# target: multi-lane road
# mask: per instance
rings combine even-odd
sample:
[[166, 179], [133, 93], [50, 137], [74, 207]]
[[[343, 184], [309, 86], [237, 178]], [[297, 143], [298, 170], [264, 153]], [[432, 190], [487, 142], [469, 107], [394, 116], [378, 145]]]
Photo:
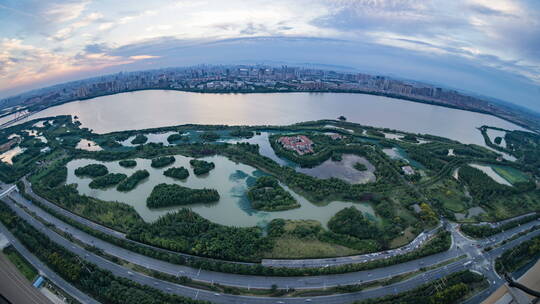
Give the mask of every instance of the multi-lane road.
[[[490, 290], [495, 289], [503, 283], [493, 270], [493, 261], [500, 253], [524, 240], [539, 234], [540, 231], [535, 231], [484, 254], [481, 248], [495, 242], [499, 242], [540, 222], [527, 223], [501, 234], [493, 236], [488, 240], [476, 241], [468, 239], [460, 234], [456, 225], [446, 225], [452, 233], [453, 241], [452, 248], [448, 251], [409, 262], [373, 270], [343, 274], [308, 277], [266, 277], [241, 275], [213, 272], [172, 264], [137, 254], [95, 238], [57, 219], [25, 199], [15, 191], [3, 192], [0, 193], [14, 200], [5, 199], [10, 207], [22, 218], [44, 233], [54, 241], [102, 268], [110, 270], [116, 275], [129, 278], [140, 283], [155, 287], [167, 292], [173, 292], [180, 295], [222, 303], [298, 303], [310, 300], [315, 303], [343, 303], [405, 291], [424, 283], [463, 269], [471, 268], [484, 274], [490, 282]], [[197, 280], [250, 288], [267, 288], [276, 283], [281, 288], [323, 288], [338, 285], [354, 284], [391, 277], [397, 274], [416, 270], [420, 267], [430, 266], [455, 257], [466, 255], [466, 258], [439, 268], [429, 271], [405, 281], [375, 289], [360, 292], [310, 298], [287, 298], [279, 299], [273, 298], [221, 295], [206, 291], [191, 288], [160, 280], [135, 272], [104, 259], [72, 243], [32, 217], [16, 204], [24, 206], [44, 220], [67, 232], [81, 241], [101, 249], [107, 253], [142, 266], [169, 274], [187, 276]], [[30, 260], [36, 257], [28, 257], [28, 252], [24, 252], [22, 245], [18, 244], [17, 249]], [[484, 294], [490, 294], [485, 291], [472, 299], [478, 302]], [[2, 229], [15, 245], [16, 241], [2, 226]], [[52, 274], [45, 273], [48, 277]]]

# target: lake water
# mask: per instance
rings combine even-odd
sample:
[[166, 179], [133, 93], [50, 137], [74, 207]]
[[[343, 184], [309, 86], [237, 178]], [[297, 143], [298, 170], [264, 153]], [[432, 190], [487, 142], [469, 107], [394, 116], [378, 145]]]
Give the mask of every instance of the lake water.
[[[154, 187], [160, 183], [174, 183], [195, 189], [208, 188], [216, 189], [220, 195], [220, 199], [217, 203], [203, 204], [195, 204], [187, 206], [206, 218], [214, 222], [231, 226], [264, 226], [270, 221], [277, 218], [290, 219], [310, 219], [319, 221], [325, 226], [329, 219], [340, 210], [346, 207], [354, 206], [363, 212], [369, 218], [375, 219], [374, 211], [368, 203], [356, 203], [335, 201], [325, 205], [315, 205], [283, 185], [302, 206], [296, 209], [274, 212], [259, 211], [252, 209], [246, 197], [246, 190], [262, 172], [250, 166], [233, 162], [223, 156], [215, 156], [202, 159], [216, 163], [216, 168], [207, 175], [198, 176], [194, 175], [189, 163], [190, 158], [177, 155], [175, 163], [165, 168], [156, 169], [151, 167], [149, 159], [136, 159], [138, 165], [134, 168], [123, 168], [116, 162], [102, 162], [86, 159], [79, 159], [71, 161], [67, 164], [68, 172], [67, 183], [77, 183], [79, 193], [105, 200], [122, 202], [133, 206], [143, 219], [150, 222], [167, 213], [178, 210], [183, 207], [152, 209], [146, 208], [146, 199]], [[102, 190], [89, 188], [90, 178], [80, 178], [74, 175], [74, 169], [91, 163], [103, 163], [113, 173], [124, 173], [129, 175], [137, 170], [144, 169], [149, 171], [150, 177], [139, 184], [134, 190], [127, 192], [119, 192], [114, 187]], [[190, 176], [185, 180], [177, 180], [163, 175], [163, 171], [172, 166], [177, 167], [183, 166], [189, 170]]]
[[28, 119], [60, 115], [76, 115], [84, 127], [88, 127], [98, 133], [186, 124], [270, 125], [287, 125], [303, 121], [323, 119], [335, 119], [341, 115], [345, 115], [349, 121], [366, 125], [396, 129], [410, 132], [432, 134], [450, 138], [466, 143], [484, 144], [482, 136], [476, 128], [485, 125], [494, 126], [507, 129], [523, 129], [518, 126], [493, 116], [373, 95], [340, 93], [283, 93], [261, 94], [220, 94], [198, 93], [164, 90], [148, 90], [105, 96], [87, 100], [73, 102], [49, 108], [32, 116]]

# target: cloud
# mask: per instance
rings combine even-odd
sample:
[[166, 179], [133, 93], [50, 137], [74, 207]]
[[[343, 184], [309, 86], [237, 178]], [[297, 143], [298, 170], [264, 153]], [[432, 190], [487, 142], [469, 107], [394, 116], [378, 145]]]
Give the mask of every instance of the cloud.
[[97, 21], [102, 20], [103, 16], [101, 13], [94, 12], [87, 15], [83, 18], [77, 21], [72, 23], [68, 26], [62, 28], [55, 33], [51, 38], [58, 41], [62, 41], [72, 37], [77, 29], [83, 28]]
[[47, 18], [49, 20], [53, 22], [62, 23], [70, 21], [75, 19], [79, 17], [85, 9], [90, 3], [90, 1], [78, 1], [80, 2], [57, 3], [51, 5], [51, 7], [46, 10], [44, 14]]
[[142, 60], [151, 59], [160, 58], [160, 56], [146, 55], [134, 55], [136, 56], [131, 56], [128, 58], [135, 60]]
[[92, 44], [86, 45], [84, 49], [85, 53], [103, 53], [109, 50], [109, 47], [104, 43], [96, 43]]

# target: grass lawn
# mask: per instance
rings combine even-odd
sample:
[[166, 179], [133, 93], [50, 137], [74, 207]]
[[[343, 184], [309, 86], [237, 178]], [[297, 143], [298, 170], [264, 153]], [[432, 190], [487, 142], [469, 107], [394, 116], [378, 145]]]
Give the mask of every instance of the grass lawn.
[[492, 166], [493, 170], [502, 177], [510, 183], [513, 184], [520, 182], [526, 182], [530, 179], [529, 178], [526, 174], [516, 169], [511, 167], [499, 166]]
[[390, 248], [395, 248], [403, 246], [409, 243], [414, 239], [416, 235], [413, 232], [413, 227], [409, 227], [403, 231], [403, 235], [400, 236], [394, 239], [390, 242]]
[[3, 251], [8, 258], [25, 277], [31, 282], [35, 279], [38, 274], [37, 270], [18, 253], [14, 248], [10, 246], [11, 247], [6, 247]]
[[266, 258], [312, 258], [334, 256], [344, 256], [356, 254], [356, 250], [339, 245], [327, 243], [314, 239], [302, 239], [290, 236], [285, 236], [276, 240], [275, 245], [271, 252], [267, 253]]

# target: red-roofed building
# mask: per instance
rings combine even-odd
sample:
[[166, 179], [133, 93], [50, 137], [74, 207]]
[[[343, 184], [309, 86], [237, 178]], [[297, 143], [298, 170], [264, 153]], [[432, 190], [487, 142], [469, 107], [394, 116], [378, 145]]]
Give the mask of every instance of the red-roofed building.
[[315, 153], [312, 147], [313, 143], [307, 136], [303, 135], [298, 135], [296, 136], [289, 136], [279, 137], [278, 142], [286, 149], [291, 150], [296, 152], [300, 155], [311, 153]]

